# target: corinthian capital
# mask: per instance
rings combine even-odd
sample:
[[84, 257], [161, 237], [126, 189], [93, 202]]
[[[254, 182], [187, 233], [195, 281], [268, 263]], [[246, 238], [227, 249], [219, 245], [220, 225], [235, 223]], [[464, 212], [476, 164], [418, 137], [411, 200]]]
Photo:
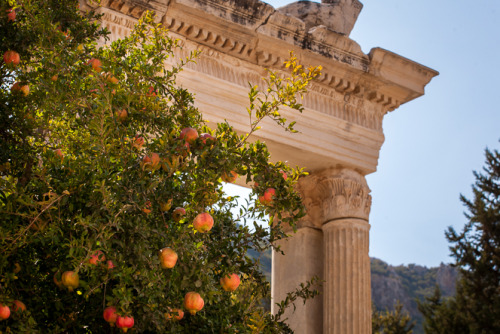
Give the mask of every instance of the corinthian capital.
[[314, 226], [319, 228], [324, 224], [335, 219], [346, 218], [356, 218], [368, 221], [371, 204], [371, 195], [364, 176], [352, 170], [348, 169], [335, 168], [322, 171], [318, 173], [314, 173], [300, 180], [298, 185], [298, 189], [302, 197], [307, 210], [307, 215], [302, 220], [304, 226]]

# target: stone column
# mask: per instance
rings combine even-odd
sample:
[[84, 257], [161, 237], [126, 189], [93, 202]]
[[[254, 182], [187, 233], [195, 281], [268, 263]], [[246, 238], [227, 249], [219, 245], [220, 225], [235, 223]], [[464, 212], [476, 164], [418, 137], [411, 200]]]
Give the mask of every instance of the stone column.
[[[298, 222], [296, 234], [289, 228], [284, 228], [289, 237], [277, 243], [281, 248], [284, 254], [273, 252], [272, 265], [272, 313], [275, 314], [277, 310], [274, 304], [284, 300], [288, 292], [296, 290], [300, 284], [310, 280], [315, 276], [323, 279], [324, 260], [323, 253], [323, 232], [320, 224], [315, 224], [316, 215], [309, 213]], [[283, 318], [294, 332], [298, 334], [320, 334], [323, 330], [323, 294], [322, 286], [318, 286], [320, 294], [313, 299], [307, 300], [305, 304], [300, 300], [295, 303], [295, 308], [289, 307], [285, 313]], [[297, 188], [306, 204], [308, 194], [303, 192], [310, 180], [315, 181], [308, 177], [301, 179]]]
[[367, 334], [371, 333], [370, 263], [368, 255], [369, 235], [369, 225], [366, 220], [346, 218], [332, 221], [323, 225], [324, 241], [325, 265], [324, 269], [326, 280], [324, 288], [324, 334], [345, 334], [349, 333], [356, 334]]
[[[300, 283], [303, 283], [309, 280], [314, 276], [323, 277], [323, 234], [322, 230], [311, 226], [301, 226], [294, 235], [293, 233], [289, 238], [278, 243], [285, 255], [273, 251], [272, 266], [272, 305], [271, 310], [274, 315], [277, 310], [275, 304], [285, 299], [288, 292], [291, 292], [298, 288]], [[317, 334], [322, 332], [323, 322], [323, 297], [320, 295], [311, 300], [307, 300], [305, 305], [301, 300], [295, 303], [296, 308], [294, 312], [293, 307], [288, 308], [284, 315], [284, 319], [288, 319], [287, 323], [296, 334]]]
[[304, 196], [304, 202], [307, 208], [309, 219], [321, 227], [323, 234], [324, 283], [323, 288], [323, 334], [371, 334], [371, 290], [369, 248], [369, 227], [368, 219], [371, 203], [370, 191], [363, 176], [353, 170], [336, 168], [313, 174], [300, 183], [301, 192]]

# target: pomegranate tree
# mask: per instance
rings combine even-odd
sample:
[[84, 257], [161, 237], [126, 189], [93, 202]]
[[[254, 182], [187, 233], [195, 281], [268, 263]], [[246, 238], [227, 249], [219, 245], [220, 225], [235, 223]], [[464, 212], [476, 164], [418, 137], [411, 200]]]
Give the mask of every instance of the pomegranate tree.
[[[139, 333], [195, 333], [213, 330], [227, 334], [259, 322], [276, 333], [287, 331], [281, 318], [267, 316], [259, 303], [269, 292], [269, 287], [256, 260], [247, 258], [248, 251], [268, 250], [286, 235], [281, 227], [292, 225], [304, 215], [304, 209], [294, 187], [303, 172], [280, 162], [272, 162], [265, 143], [250, 138], [266, 117], [286, 127], [293, 126], [278, 114], [282, 105], [301, 111], [299, 97], [318, 72], [315, 68], [303, 69], [293, 57], [276, 73], [270, 73], [266, 88], [251, 87], [249, 93], [247, 134], [239, 133], [227, 122], [207, 123], [197, 108], [194, 96], [176, 83], [176, 76], [186, 64], [196, 61], [197, 51], [190, 54], [188, 45], [182, 51], [150, 13], [130, 7], [128, 15], [141, 17], [131, 35], [115, 42], [104, 43], [106, 33], [100, 28], [93, 1], [59, 0], [34, 1], [16, 0], [13, 12], [5, 1], [2, 6], [0, 44], [2, 48], [1, 85], [2, 124], [0, 134], [0, 218], [2, 222], [0, 264], [0, 319], [0, 332], [27, 333], [110, 332], [109, 325]], [[257, 181], [242, 210], [236, 210], [238, 201], [224, 192], [224, 182], [235, 182], [237, 177], [240, 182]], [[264, 221], [269, 228], [246, 226], [251, 221]]]

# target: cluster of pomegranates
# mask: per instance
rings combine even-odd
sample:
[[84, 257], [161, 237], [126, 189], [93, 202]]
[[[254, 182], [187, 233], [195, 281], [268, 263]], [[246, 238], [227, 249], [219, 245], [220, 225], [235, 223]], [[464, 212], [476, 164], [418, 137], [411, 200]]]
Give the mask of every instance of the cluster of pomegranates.
[[[121, 329], [125, 332], [134, 326], [134, 318], [129, 315], [119, 315], [115, 306], [108, 306], [103, 313], [103, 319], [111, 325]], [[207, 133], [199, 135], [196, 129], [188, 127], [181, 130], [179, 139], [184, 141], [183, 147], [189, 152], [190, 146], [194, 145], [198, 137], [205, 144], [215, 141], [214, 137]], [[192, 315], [202, 310], [205, 302], [198, 292], [187, 292], [184, 298], [184, 309]], [[205, 233], [211, 230], [214, 224], [214, 218], [207, 212], [202, 212], [195, 217], [192, 223], [194, 230], [200, 233]], [[170, 269], [175, 267], [178, 259], [178, 254], [168, 246], [159, 251], [160, 264], [163, 269]], [[79, 277], [77, 272], [67, 271], [62, 274], [60, 283], [54, 276], [54, 281], [60, 286], [64, 286], [71, 292], [79, 286]], [[163, 160], [158, 153], [152, 153], [143, 157], [141, 165], [144, 170], [157, 170], [162, 167]], [[236, 290], [240, 284], [240, 278], [235, 272], [222, 277], [220, 283], [224, 291], [232, 292]], [[10, 50], [5, 52], [3, 58], [5, 64], [14, 68], [20, 64], [20, 56], [16, 51]], [[170, 308], [164, 314], [166, 320], [181, 320], [184, 316], [184, 310], [177, 308]], [[276, 194], [276, 190], [269, 187], [259, 199], [260, 203], [267, 206], [271, 205]], [[98, 265], [107, 260], [103, 252], [97, 250], [87, 262], [92, 265]], [[232, 183], [237, 179], [238, 175], [235, 171], [223, 172], [221, 176], [223, 182]], [[29, 87], [16, 82], [12, 88], [12, 92], [19, 92], [25, 95], [29, 95]], [[92, 58], [88, 63], [95, 72], [102, 73], [102, 61]], [[179, 221], [186, 213], [185, 208], [175, 208], [172, 215], [173, 221]], [[123, 122], [129, 117], [126, 109], [115, 111], [115, 117], [119, 122]], [[0, 320], [7, 319], [10, 315], [10, 307], [0, 304]], [[133, 147], [140, 150], [145, 142], [143, 137], [136, 136], [131, 142]], [[25, 310], [26, 306], [21, 301], [14, 301], [14, 310]], [[142, 211], [148, 215], [152, 210], [152, 203], [147, 201]], [[113, 84], [119, 83], [117, 79], [110, 74], [106, 74], [106, 80]], [[7, 12], [9, 21], [15, 21], [15, 11], [11, 10]], [[109, 259], [106, 264], [108, 269], [112, 269], [115, 265]], [[156, 91], [151, 87], [148, 96], [156, 96]], [[162, 211], [166, 211], [170, 208], [169, 204], [167, 210], [163, 210], [166, 204], [161, 204]], [[58, 149], [57, 155], [63, 157], [62, 152]], [[282, 175], [286, 179], [286, 173]]]
[[115, 307], [111, 306], [109, 306], [104, 310], [103, 315], [104, 320], [109, 323], [111, 327], [117, 326], [116, 327], [121, 329], [122, 331], [126, 333], [128, 329], [133, 327], [134, 323], [134, 318], [131, 316], [122, 316], [117, 314], [117, 311]]
[[[3, 58], [4, 62], [8, 67], [15, 68], [20, 64], [20, 56], [18, 52], [11, 50], [9, 50], [4, 53]], [[25, 84], [19, 83], [21, 82], [15, 82], [12, 86], [10, 91], [14, 94], [21, 94], [25, 96], [29, 95], [29, 86]]]
[[[115, 306], [109, 306], [104, 310], [103, 315], [104, 320], [112, 326], [115, 326], [125, 332], [134, 326], [134, 319], [131, 315], [123, 316], [118, 314]], [[184, 300], [184, 309], [192, 315], [194, 315], [204, 307], [204, 301], [199, 293], [191, 291], [186, 294]], [[200, 233], [208, 232], [213, 227], [214, 221], [212, 216], [208, 212], [204, 212], [197, 215], [193, 221], [193, 228]], [[159, 255], [161, 267], [165, 269], [170, 269], [176, 266], [178, 258], [177, 253], [169, 247], [165, 247], [159, 251]], [[60, 283], [54, 275], [54, 280], [58, 286], [65, 287], [71, 292], [79, 286], [79, 278], [78, 273], [71, 271], [67, 271], [62, 274]], [[220, 284], [225, 291], [235, 291], [238, 287], [240, 283], [240, 277], [234, 273], [220, 278]], [[170, 308], [164, 314], [165, 320], [181, 320], [184, 316], [184, 310], [177, 308]], [[98, 265], [106, 262], [106, 255], [101, 251], [97, 251], [92, 254], [87, 262], [91, 265]], [[185, 215], [185, 209], [177, 207], [174, 211], [176, 219], [178, 220]], [[4, 310], [0, 307], [0, 318], [11, 310]], [[106, 266], [110, 269], [114, 267], [112, 262], [108, 260]]]
[[[103, 319], [111, 325], [109, 326], [120, 328], [125, 332], [134, 325], [134, 318], [131, 316], [124, 316], [118, 315], [116, 308], [113, 306], [108, 306], [103, 313]], [[204, 301], [198, 292], [187, 292], [184, 298], [184, 309], [193, 315], [202, 310], [204, 306]], [[234, 291], [240, 283], [240, 279], [238, 275], [234, 274], [221, 278], [221, 283], [225, 291]], [[184, 318], [184, 310], [177, 308], [168, 308], [168, 311], [164, 313], [164, 316], [167, 321], [176, 320], [178, 321]]]
[[[202, 143], [205, 145], [213, 143], [215, 141], [215, 137], [214, 137], [208, 133], [204, 133], [199, 135], [197, 130], [190, 127], [186, 127], [181, 130], [178, 140], [182, 141], [182, 145], [177, 148], [178, 154], [180, 156], [186, 157], [189, 152], [191, 147], [195, 144], [197, 139], [200, 138]], [[172, 166], [173, 162], [170, 158], [166, 158], [162, 159], [158, 153], [152, 153], [149, 155], [145, 155], [142, 160], [141, 165], [144, 170], [150, 170], [148, 171], [157, 170], [162, 168], [168, 172], [168, 166]], [[139, 146], [133, 145], [139, 149], [140, 149], [144, 143], [143, 141]], [[151, 86], [150, 92], [152, 88]]]
[[[19, 53], [13, 50], [9, 50], [4, 53], [3, 58], [4, 62], [8, 67], [15, 68], [20, 64], [20, 57]], [[18, 82], [15, 82], [11, 88], [11, 91], [13, 94], [20, 93], [26, 96], [29, 94], [29, 86]], [[14, 22], [16, 19], [16, 11], [11, 8], [6, 10], [7, 14], [7, 18], [8, 22]]]

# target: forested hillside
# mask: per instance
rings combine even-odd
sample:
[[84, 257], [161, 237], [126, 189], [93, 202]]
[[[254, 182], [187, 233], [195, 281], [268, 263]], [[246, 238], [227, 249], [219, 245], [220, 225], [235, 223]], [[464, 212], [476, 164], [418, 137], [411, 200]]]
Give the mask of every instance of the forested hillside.
[[428, 268], [423, 266], [412, 264], [405, 266], [392, 266], [379, 259], [371, 258], [372, 301], [375, 306], [378, 310], [392, 309], [398, 300], [403, 304], [405, 310], [409, 312], [412, 319], [416, 321], [416, 326], [414, 329], [414, 334], [418, 334], [423, 333], [422, 324], [423, 317], [417, 308], [417, 299], [421, 300], [432, 295], [437, 284], [440, 288], [444, 297], [453, 295], [455, 290], [455, 284], [457, 277], [457, 270], [449, 265], [442, 264], [438, 267]]

